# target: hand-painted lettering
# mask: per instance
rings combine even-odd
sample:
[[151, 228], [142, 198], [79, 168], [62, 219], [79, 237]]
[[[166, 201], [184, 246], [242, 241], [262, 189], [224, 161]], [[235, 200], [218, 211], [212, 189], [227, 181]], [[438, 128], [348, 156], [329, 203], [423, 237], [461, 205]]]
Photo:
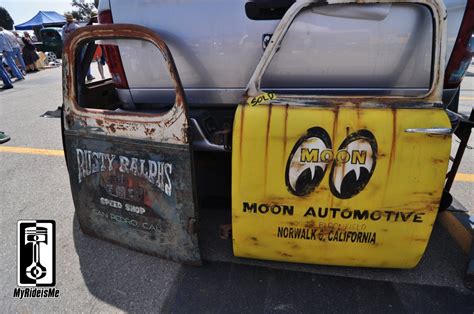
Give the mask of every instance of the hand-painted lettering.
[[275, 215], [287, 215], [292, 216], [294, 212], [294, 206], [283, 205], [271, 204], [258, 204], [254, 203], [250, 204], [247, 202], [243, 202], [243, 212], [250, 212], [254, 213], [267, 214], [267, 213]]
[[[362, 221], [366, 220], [375, 221], [404, 222], [410, 223], [408, 222], [418, 223], [423, 222], [422, 216], [426, 213], [417, 213], [414, 211], [375, 210], [366, 210], [345, 208], [325, 207], [320, 207], [316, 208], [311, 206], [305, 210], [300, 211], [302, 217], [327, 218], [334, 219], [355, 220]], [[242, 211], [245, 212], [257, 214], [263, 214], [286, 215], [293, 216], [295, 211], [294, 205], [271, 204], [243, 202]]]
[[251, 106], [254, 106], [265, 103], [272, 100], [276, 99], [276, 94], [272, 93], [265, 93], [258, 96], [252, 97], [248, 99], [247, 104]]
[[81, 183], [84, 179], [92, 174], [100, 172], [107, 172], [117, 171], [121, 173], [129, 174], [137, 177], [141, 177], [147, 180], [169, 196], [172, 194], [172, 181], [171, 176], [173, 167], [171, 163], [167, 163], [162, 161], [158, 161], [124, 156], [98, 152], [76, 148], [76, 157], [78, 169], [78, 182]]

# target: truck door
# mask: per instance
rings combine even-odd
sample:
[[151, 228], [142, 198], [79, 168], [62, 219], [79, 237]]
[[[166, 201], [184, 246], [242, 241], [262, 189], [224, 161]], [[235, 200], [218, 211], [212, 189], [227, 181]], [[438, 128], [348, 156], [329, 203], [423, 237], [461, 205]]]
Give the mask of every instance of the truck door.
[[[185, 97], [172, 56], [166, 44], [153, 32], [143, 27], [124, 24], [115, 24], [79, 28], [68, 40], [64, 47], [63, 62], [63, 87], [64, 93], [63, 138], [67, 164], [76, 214], [81, 228], [84, 233], [150, 254], [177, 261], [192, 264], [201, 264], [196, 231], [196, 209], [193, 178], [192, 153], [190, 148], [188, 115]], [[146, 105], [131, 102], [123, 88], [119, 94], [116, 87], [125, 85], [126, 73], [121, 63], [121, 58], [127, 58], [131, 65], [126, 71], [150, 71], [157, 77], [169, 76], [175, 88], [175, 98], [172, 104], [157, 98]], [[105, 56], [104, 70], [114, 68], [112, 77], [100, 79], [95, 63], [103, 61]], [[139, 58], [147, 60], [148, 68], [133, 68], [133, 60]], [[98, 79], [87, 82], [89, 68]]]
[[[234, 254], [241, 257], [321, 264], [379, 267], [410, 268], [418, 263], [427, 245], [437, 213], [448, 164], [452, 130], [441, 100], [445, 52], [445, 8], [438, 0], [402, 1], [427, 6], [433, 17], [433, 37], [431, 57], [431, 86], [419, 95], [319, 95], [275, 93], [271, 90], [262, 88], [260, 83], [275, 54], [289, 48], [289, 53], [300, 54], [297, 46], [286, 47], [284, 37], [291, 29], [291, 24], [301, 11], [310, 10], [316, 5], [369, 5], [375, 1], [354, 1], [338, 0], [325, 2], [297, 1], [287, 12], [276, 29], [248, 85], [244, 100], [239, 104], [234, 121], [232, 153], [232, 229]], [[309, 35], [302, 34], [300, 40], [311, 40]], [[313, 62], [319, 62], [315, 53]], [[386, 0], [376, 3], [391, 3]]]

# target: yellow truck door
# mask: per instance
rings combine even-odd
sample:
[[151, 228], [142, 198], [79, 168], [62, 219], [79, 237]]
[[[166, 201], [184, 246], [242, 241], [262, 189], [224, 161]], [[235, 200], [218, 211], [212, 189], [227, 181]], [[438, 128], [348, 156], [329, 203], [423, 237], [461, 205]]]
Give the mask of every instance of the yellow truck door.
[[[236, 113], [233, 132], [232, 159], [232, 229], [234, 254], [241, 257], [305, 263], [377, 267], [409, 268], [416, 266], [423, 254], [430, 236], [439, 205], [448, 164], [452, 129], [441, 101], [445, 51], [445, 10], [441, 1], [404, 1], [428, 6], [433, 15], [433, 28], [432, 83], [428, 92], [418, 96], [360, 96], [282, 95], [260, 90], [260, 81], [292, 22], [300, 11], [315, 5], [317, 1], [297, 1], [288, 11], [276, 29], [248, 85], [247, 92]], [[328, 5], [356, 2], [352, 1], [330, 1]], [[357, 1], [362, 6], [372, 1]]]

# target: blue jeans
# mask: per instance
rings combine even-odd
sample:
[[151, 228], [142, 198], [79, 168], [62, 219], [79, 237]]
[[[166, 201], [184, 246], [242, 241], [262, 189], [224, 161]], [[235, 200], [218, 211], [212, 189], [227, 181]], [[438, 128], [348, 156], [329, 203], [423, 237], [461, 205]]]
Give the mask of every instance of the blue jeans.
[[22, 56], [21, 49], [19, 48], [13, 48], [13, 52], [14, 56], [20, 64], [23, 71], [26, 71], [26, 66], [24, 60]]
[[0, 76], [3, 82], [4, 86], [12, 86], [12, 82], [5, 68], [4, 68], [2, 60], [0, 60]]
[[4, 57], [14, 76], [18, 79], [23, 79], [23, 75], [22, 74], [18, 68], [13, 58], [14, 54], [13, 51], [5, 51], [4, 49], [3, 53]]

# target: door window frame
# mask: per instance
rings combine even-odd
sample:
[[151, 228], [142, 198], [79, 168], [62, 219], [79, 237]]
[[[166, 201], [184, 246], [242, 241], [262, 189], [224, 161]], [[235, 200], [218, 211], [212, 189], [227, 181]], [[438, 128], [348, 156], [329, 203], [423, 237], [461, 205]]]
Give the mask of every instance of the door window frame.
[[[271, 104], [285, 103], [289, 101], [294, 105], [321, 105], [325, 106], [349, 104], [349, 103], [364, 107], [404, 107], [408, 108], [442, 106], [443, 81], [445, 66], [446, 42], [446, 9], [442, 1], [434, 0], [404, 0], [396, 3], [420, 4], [427, 6], [431, 11], [433, 18], [433, 38], [432, 71], [429, 90], [426, 94], [413, 96], [388, 95], [384, 96], [366, 95], [346, 95], [342, 96], [324, 95], [278, 94], [278, 99], [274, 100]], [[291, 24], [302, 10], [312, 5], [355, 4], [374, 4], [393, 3], [393, 0], [332, 0], [325, 2], [318, 0], [302, 0], [294, 3], [288, 10], [276, 28], [268, 45], [264, 52], [247, 85], [242, 104], [246, 103], [249, 98], [256, 97], [265, 93], [261, 88], [261, 79], [279, 48]]]
[[[171, 53], [165, 42], [155, 33], [149, 29], [138, 25], [126, 24], [107, 24], [81, 27], [65, 41], [63, 56], [63, 87], [64, 125], [66, 130], [77, 130], [86, 127], [90, 132], [111, 135], [115, 134], [130, 138], [153, 140], [173, 144], [189, 144], [188, 127], [187, 119], [188, 109], [183, 88]], [[160, 51], [164, 59], [175, 89], [175, 102], [170, 110], [162, 113], [148, 113], [132, 111], [99, 109], [81, 107], [77, 100], [77, 92], [76, 59], [80, 51], [79, 47], [92, 40], [104, 40], [106, 39], [135, 39], [151, 42]]]

